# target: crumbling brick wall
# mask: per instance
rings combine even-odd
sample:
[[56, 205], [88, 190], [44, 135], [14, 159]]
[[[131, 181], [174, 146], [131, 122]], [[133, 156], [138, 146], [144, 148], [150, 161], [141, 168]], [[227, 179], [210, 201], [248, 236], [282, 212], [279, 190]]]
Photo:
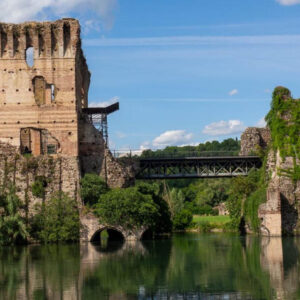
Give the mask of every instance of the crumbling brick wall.
[[125, 166], [121, 165], [113, 156], [109, 150], [103, 138], [101, 133], [90, 123], [83, 118], [80, 123], [79, 130], [79, 136], [80, 146], [79, 144], [80, 156], [81, 168], [82, 174], [89, 173], [95, 173], [100, 175], [103, 179], [107, 180], [108, 185], [111, 187], [128, 187], [134, 183], [134, 179], [135, 173], [131, 165]]
[[[30, 213], [34, 213], [34, 205], [43, 201], [47, 201], [53, 194], [59, 191], [65, 192], [71, 197], [78, 200], [79, 207], [81, 204], [79, 192], [80, 175], [78, 158], [59, 155], [52, 156], [48, 155], [36, 156], [21, 156], [17, 148], [6, 143], [0, 143], [0, 186], [4, 189], [8, 188], [11, 183], [15, 185], [17, 194], [24, 203], [29, 200], [28, 207]], [[32, 194], [32, 187], [38, 178], [45, 178], [45, 192], [44, 197], [37, 197]]]
[[[102, 136], [86, 118], [81, 109], [88, 107], [88, 92], [90, 80], [90, 73], [81, 47], [80, 30], [79, 22], [74, 19], [64, 19], [53, 22], [27, 22], [20, 24], [10, 24], [0, 23], [0, 142], [7, 143], [15, 147], [23, 153], [30, 153], [35, 156], [57, 153], [65, 159], [81, 162], [77, 177], [89, 172], [105, 175], [109, 185], [122, 187], [128, 185], [128, 173], [126, 168], [122, 168], [107, 150]], [[28, 63], [28, 48], [33, 48], [33, 66]]]

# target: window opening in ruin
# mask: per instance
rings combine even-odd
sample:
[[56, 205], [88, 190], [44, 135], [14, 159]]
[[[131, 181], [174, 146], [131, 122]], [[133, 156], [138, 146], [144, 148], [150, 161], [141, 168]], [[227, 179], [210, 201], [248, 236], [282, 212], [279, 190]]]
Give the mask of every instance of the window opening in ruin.
[[35, 99], [37, 105], [41, 105], [45, 104], [45, 100], [46, 96], [45, 97], [46, 84], [45, 80], [42, 76], [38, 76], [33, 79], [33, 83]]
[[34, 48], [32, 47], [28, 47], [26, 50], [26, 62], [29, 67], [32, 67], [34, 64]]
[[48, 146], [47, 144], [47, 154], [56, 154], [57, 152], [56, 147], [57, 146], [53, 144], [49, 144]]
[[66, 23], [65, 23], [63, 27], [63, 31], [64, 45], [64, 55], [66, 55], [66, 53], [69, 49], [70, 45], [70, 25]]
[[3, 54], [7, 51], [6, 47], [7, 49], [7, 36], [6, 32], [5, 32], [1, 30], [1, 56], [3, 56]]
[[54, 84], [50, 84], [51, 92], [51, 102], [54, 102], [55, 100], [55, 88]]

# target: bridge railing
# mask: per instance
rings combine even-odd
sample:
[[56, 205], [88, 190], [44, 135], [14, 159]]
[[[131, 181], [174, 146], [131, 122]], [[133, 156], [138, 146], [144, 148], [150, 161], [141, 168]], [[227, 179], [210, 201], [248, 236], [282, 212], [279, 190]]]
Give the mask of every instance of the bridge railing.
[[232, 156], [239, 156], [239, 151], [189, 151], [167, 152], [159, 150], [111, 150], [112, 155], [116, 158], [124, 158], [145, 159], [149, 158], [153, 159], [158, 158], [156, 159], [163, 158], [177, 158], [198, 157], [216, 157], [223, 156], [221, 157]]

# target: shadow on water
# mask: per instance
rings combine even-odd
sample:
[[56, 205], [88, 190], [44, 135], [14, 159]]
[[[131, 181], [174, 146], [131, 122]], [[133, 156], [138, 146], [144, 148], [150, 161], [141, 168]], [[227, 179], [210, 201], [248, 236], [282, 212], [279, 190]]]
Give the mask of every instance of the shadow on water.
[[105, 229], [97, 231], [92, 238], [92, 243], [98, 251], [103, 252], [107, 252], [109, 253], [117, 251], [123, 246], [124, 242], [124, 238], [121, 232], [118, 231], [113, 229], [107, 228], [109, 229]]
[[5, 248], [0, 248], [0, 299], [155, 299], [289, 299], [299, 299], [299, 259], [300, 239], [294, 238], [265, 238], [220, 234], [175, 234], [169, 239], [138, 242], [124, 242], [110, 240], [108, 231], [105, 242], [95, 244], [36, 246]]

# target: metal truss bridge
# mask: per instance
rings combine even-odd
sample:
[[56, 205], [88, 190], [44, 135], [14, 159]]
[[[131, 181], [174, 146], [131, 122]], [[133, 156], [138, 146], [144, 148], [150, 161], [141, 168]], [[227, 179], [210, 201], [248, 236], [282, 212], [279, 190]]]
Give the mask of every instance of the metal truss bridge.
[[226, 177], [247, 176], [250, 170], [260, 168], [262, 164], [260, 157], [254, 156], [217, 156], [215, 157], [193, 157], [171, 158], [140, 158], [138, 171], [136, 177], [138, 179], [171, 179], [194, 178], [211, 178]]

